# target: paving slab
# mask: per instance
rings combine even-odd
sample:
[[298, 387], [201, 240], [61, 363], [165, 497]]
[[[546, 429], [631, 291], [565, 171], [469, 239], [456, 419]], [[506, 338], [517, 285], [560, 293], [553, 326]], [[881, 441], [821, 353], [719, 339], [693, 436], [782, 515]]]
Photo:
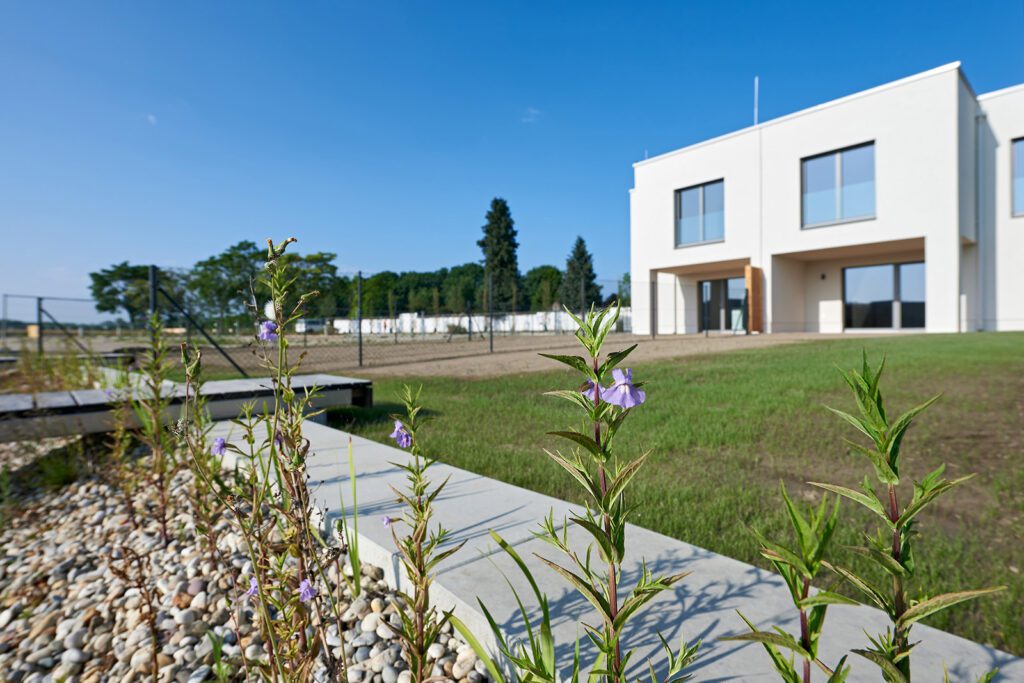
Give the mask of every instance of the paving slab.
[[43, 392], [35, 394], [35, 408], [41, 410], [46, 410], [75, 407], [77, 404], [69, 391], [57, 391], [55, 392]]
[[9, 394], [5, 395], [0, 395], [0, 412], [19, 412], [33, 409], [33, 399], [31, 394]]
[[[540, 521], [552, 510], [559, 521], [574, 509], [568, 503], [439, 463], [429, 470], [433, 480], [451, 479], [436, 504], [436, 519], [453, 533], [448, 545], [465, 541], [464, 548], [439, 566], [433, 598], [441, 608], [453, 608], [482, 641], [493, 647], [494, 641], [476, 600], [480, 598], [512, 639], [525, 637], [510, 584], [520, 593], [536, 624], [537, 611], [532, 592], [513, 561], [489, 538], [492, 528], [517, 549], [549, 600], [559, 662], [569, 662], [578, 637], [584, 653], [593, 653], [582, 624], [595, 623], [592, 608], [537, 556], [559, 560], [559, 551], [533, 535]], [[744, 633], [747, 629], [735, 610], [739, 610], [764, 630], [775, 624], [795, 634], [798, 629], [797, 616], [783, 581], [776, 574], [630, 524], [621, 586], [631, 589], [641, 572], [643, 560], [653, 574], [693, 572], [682, 582], [653, 601], [633, 622], [624, 644], [635, 649], [634, 674], [645, 676], [648, 657], [658, 668], [663, 662], [658, 631], [675, 647], [681, 641], [703, 640], [702, 654], [694, 669], [697, 681], [777, 681], [769, 659], [759, 644], [719, 641], [722, 636]], [[382, 516], [401, 516], [391, 486], [404, 486], [406, 473], [391, 463], [407, 461], [408, 452], [352, 435], [358, 492], [360, 552], [364, 560], [382, 567], [389, 582], [406, 588], [391, 533], [379, 523]], [[942, 681], [942, 665], [947, 664], [952, 681], [974, 681], [988, 669], [1000, 667], [1000, 681], [1024, 680], [1024, 660], [919, 623], [913, 628], [914, 639], [922, 641], [914, 653], [915, 680]], [[330, 527], [344, 512], [351, 522], [352, 508], [346, 433], [307, 421], [303, 433], [310, 441], [309, 471], [314, 503], [325, 510], [324, 524]], [[866, 633], [884, 632], [888, 619], [878, 610], [864, 606], [831, 606], [820, 657], [831, 665], [852, 648], [869, 646]], [[850, 682], [879, 681], [877, 668], [853, 654]], [[238, 426], [218, 422], [213, 433], [231, 440], [241, 437]], [[569, 527], [570, 546], [582, 552], [587, 540], [580, 530]], [[825, 676], [815, 668], [814, 681], [825, 681]]]
[[111, 400], [104, 390], [96, 389], [84, 389], [82, 390], [72, 390], [71, 394], [76, 404], [81, 407], [96, 408], [104, 408], [109, 406]]
[[[46, 392], [39, 394], [9, 394], [0, 396], [0, 442], [109, 431], [112, 423], [108, 414], [110, 399], [105, 389], [83, 389], [69, 392]], [[214, 420], [237, 418], [246, 403], [256, 403], [257, 411], [272, 410], [272, 382], [268, 377], [234, 380], [220, 380], [207, 383], [204, 388], [209, 413]], [[298, 391], [317, 387], [317, 396], [311, 401], [311, 411], [327, 408], [356, 405], [372, 406], [372, 382], [368, 380], [321, 374], [294, 376], [293, 387]], [[180, 417], [187, 389], [184, 384], [164, 381], [162, 391], [169, 401], [169, 407], [163, 414], [169, 424]], [[130, 389], [135, 398], [144, 398], [151, 393], [138, 372], [129, 374]], [[120, 375], [118, 371], [108, 368], [100, 368], [103, 382], [112, 388]], [[133, 416], [129, 415], [130, 427], [136, 426]]]
[[[435, 520], [451, 532], [442, 549], [465, 542], [460, 552], [445, 560], [439, 567], [453, 567], [476, 559], [486, 552], [493, 552], [488, 531], [495, 530], [511, 542], [520, 543], [531, 539], [538, 522], [538, 505], [545, 511], [551, 509], [560, 520], [572, 509], [565, 502], [437, 462], [429, 471], [429, 478], [436, 483], [448, 480], [435, 503]], [[353, 457], [357, 473], [360, 549], [363, 559], [382, 565], [392, 581], [403, 582], [391, 530], [384, 527], [381, 520], [384, 516], [399, 519], [403, 513], [392, 487], [401, 488], [406, 485], [406, 472], [395, 464], [408, 462], [409, 453], [353, 435]], [[332, 529], [343, 515], [350, 521], [354, 515], [348, 459], [348, 434], [307, 420], [303, 427], [304, 436], [310, 440], [310, 455], [307, 461], [313, 504], [324, 510], [323, 524]], [[241, 431], [237, 426], [224, 432], [220, 426], [214, 433], [229, 440], [240, 437]]]

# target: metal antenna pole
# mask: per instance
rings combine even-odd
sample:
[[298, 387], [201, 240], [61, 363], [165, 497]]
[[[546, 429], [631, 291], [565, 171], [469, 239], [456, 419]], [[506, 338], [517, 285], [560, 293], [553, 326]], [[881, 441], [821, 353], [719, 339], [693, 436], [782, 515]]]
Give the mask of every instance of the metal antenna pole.
[[754, 82], [754, 126], [758, 125], [759, 121], [759, 76], [755, 75]]

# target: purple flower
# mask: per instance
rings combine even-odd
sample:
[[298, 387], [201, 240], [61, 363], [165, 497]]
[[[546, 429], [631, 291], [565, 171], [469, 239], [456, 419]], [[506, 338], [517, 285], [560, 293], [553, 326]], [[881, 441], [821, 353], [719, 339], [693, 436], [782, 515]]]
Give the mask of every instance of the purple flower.
[[307, 602], [315, 597], [317, 592], [315, 588], [308, 579], [303, 579], [299, 585], [299, 598], [301, 602]]
[[249, 598], [255, 597], [258, 593], [258, 585], [256, 577], [250, 577], [250, 583], [249, 588], [244, 595]]
[[279, 450], [283, 448], [284, 444], [283, 436], [280, 431], [276, 431], [274, 438], [274, 442], [276, 446]]
[[391, 524], [395, 521], [389, 516], [386, 515], [381, 518], [382, 525], [386, 528], [389, 528]]
[[222, 437], [216, 437], [213, 441], [211, 451], [213, 455], [219, 456], [223, 456], [226, 452], [226, 440]]
[[278, 339], [278, 335], [276, 334], [277, 326], [275, 322], [269, 320], [261, 322], [258, 334], [258, 338], [263, 341], [274, 341]]
[[604, 400], [611, 404], [627, 409], [642, 404], [646, 398], [645, 392], [632, 384], [631, 369], [620, 370], [616, 368], [613, 372], [614, 383], [604, 391], [603, 396]]
[[412, 438], [401, 421], [395, 419], [394, 426], [394, 430], [389, 437], [394, 439], [400, 448], [408, 448], [412, 442]]
[[588, 379], [584, 388], [581, 392], [583, 396], [592, 402], [595, 402], [595, 387], [598, 395], [598, 400], [605, 399], [605, 393], [609, 390], [595, 384], [593, 380]]

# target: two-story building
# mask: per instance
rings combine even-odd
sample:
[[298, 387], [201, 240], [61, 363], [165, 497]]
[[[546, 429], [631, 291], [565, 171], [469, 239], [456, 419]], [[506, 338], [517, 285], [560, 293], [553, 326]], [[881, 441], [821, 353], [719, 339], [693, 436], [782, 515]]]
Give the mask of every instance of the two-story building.
[[925, 330], [932, 332], [1024, 329], [1024, 85], [977, 96], [956, 62], [634, 164], [635, 186], [630, 193], [633, 332], [668, 334], [713, 330], [758, 332], [874, 330]]

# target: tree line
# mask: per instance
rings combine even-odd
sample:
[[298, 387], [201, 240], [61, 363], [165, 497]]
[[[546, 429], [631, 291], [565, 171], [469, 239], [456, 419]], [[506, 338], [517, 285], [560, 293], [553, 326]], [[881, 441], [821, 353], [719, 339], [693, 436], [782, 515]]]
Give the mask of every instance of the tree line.
[[[496, 197], [491, 203], [479, 243], [483, 260], [431, 271], [379, 272], [361, 278], [362, 317], [392, 317], [405, 312], [417, 312], [430, 315], [488, 310], [488, 287], [493, 287], [493, 311], [500, 313], [550, 310], [563, 304], [573, 310], [617, 298], [628, 305], [628, 286], [603, 297], [594, 272], [592, 258], [582, 237], [577, 237], [562, 269], [552, 265], [540, 265], [522, 274], [519, 269], [517, 232], [507, 201]], [[221, 330], [251, 321], [252, 309], [270, 296], [255, 282], [266, 257], [265, 249], [250, 241], [242, 241], [185, 269], [161, 269], [158, 275], [161, 287], [204, 323], [213, 323]], [[297, 279], [291, 291], [298, 293], [316, 290], [321, 294], [309, 304], [309, 318], [355, 318], [359, 309], [357, 276], [337, 272], [335, 252], [316, 252], [304, 255], [289, 253], [285, 258], [290, 262]], [[91, 290], [98, 311], [125, 315], [131, 325], [142, 325], [149, 305], [148, 267], [125, 261], [90, 274]]]

